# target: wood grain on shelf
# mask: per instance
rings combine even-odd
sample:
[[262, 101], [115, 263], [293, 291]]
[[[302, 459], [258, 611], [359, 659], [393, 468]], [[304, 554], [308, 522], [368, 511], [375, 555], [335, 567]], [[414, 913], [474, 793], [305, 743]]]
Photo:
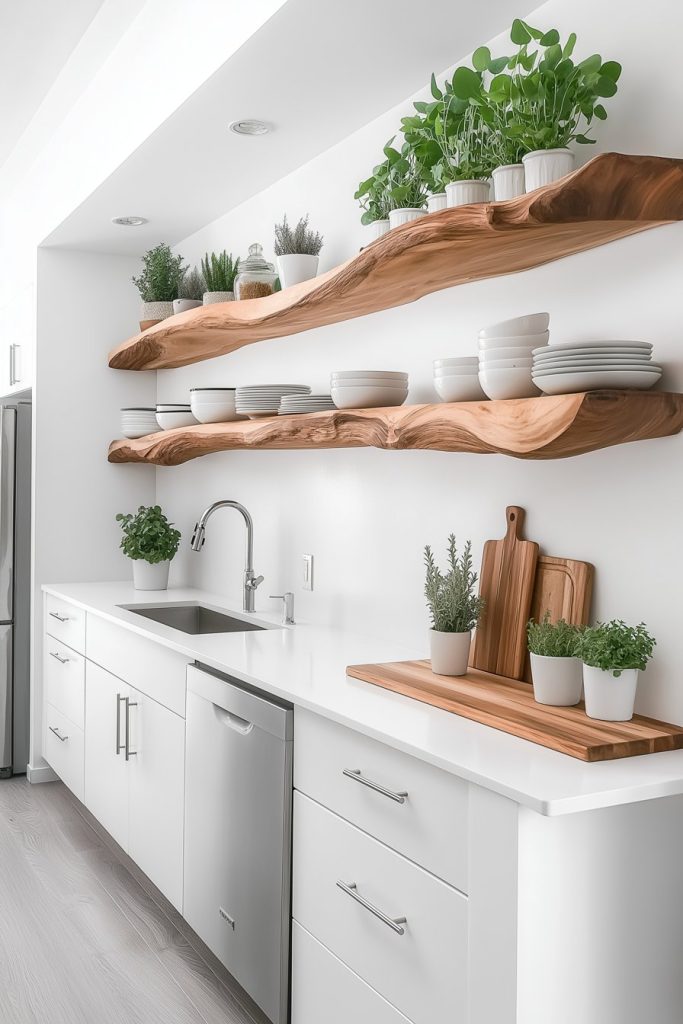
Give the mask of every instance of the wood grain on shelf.
[[586, 761], [594, 762], [683, 748], [683, 728], [636, 715], [631, 722], [611, 723], [588, 719], [582, 706], [558, 708], [536, 704], [529, 684], [472, 669], [463, 677], [446, 677], [433, 674], [428, 660], [347, 667], [348, 675], [431, 705], [532, 742]]
[[222, 451], [269, 449], [322, 449], [368, 447], [393, 450], [414, 449], [477, 453], [501, 453], [520, 458], [547, 459], [573, 456], [613, 445], [675, 434], [683, 429], [683, 394], [647, 391], [600, 391], [517, 400], [408, 406], [378, 409], [341, 410], [294, 416], [284, 416], [196, 426], [155, 433], [138, 439], [113, 441], [108, 451], [110, 463], [143, 463], [167, 466], [178, 465], [198, 457]]
[[[594, 578], [594, 565], [578, 560], [541, 555], [537, 562], [536, 576], [529, 617], [540, 623], [548, 611], [551, 621], [556, 622], [560, 619], [575, 625], [586, 625], [589, 620]], [[527, 652], [525, 660], [524, 679], [532, 681], [530, 659]]]
[[603, 153], [563, 179], [534, 192], [505, 202], [475, 204], [435, 213], [393, 230], [375, 241], [345, 263], [317, 277], [264, 298], [217, 304], [174, 315], [117, 347], [109, 356], [109, 366], [119, 369], [154, 369], [176, 367], [225, 354], [254, 342], [281, 337], [404, 304], [447, 287], [528, 269], [653, 227], [683, 219], [683, 159]]

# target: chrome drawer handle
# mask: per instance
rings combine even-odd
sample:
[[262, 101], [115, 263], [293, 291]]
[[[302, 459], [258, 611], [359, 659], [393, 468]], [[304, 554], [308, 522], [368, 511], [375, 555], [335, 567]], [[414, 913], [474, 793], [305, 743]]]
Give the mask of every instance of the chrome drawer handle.
[[130, 748], [130, 708], [138, 706], [137, 702], [132, 701], [127, 697], [125, 697], [125, 744], [124, 751], [125, 761], [127, 761], [133, 756], [137, 756], [137, 751], [132, 751]]
[[49, 615], [54, 618], [63, 623], [69, 621], [71, 617], [61, 615], [56, 612], [49, 612]]
[[68, 663], [71, 659], [67, 657], [61, 657], [58, 653], [50, 651], [50, 655], [57, 660], [62, 664]]
[[56, 727], [48, 727], [50, 732], [51, 732], [62, 742], [67, 741], [69, 737], [61, 735]]
[[392, 918], [387, 915], [359, 894], [356, 883], [352, 882], [346, 883], [339, 879], [335, 884], [339, 888], [399, 935], [404, 935], [405, 929], [401, 926], [407, 923], [407, 918], [404, 916]]
[[402, 805], [408, 796], [408, 791], [394, 792], [362, 776], [361, 771], [359, 770], [344, 769], [342, 774], [346, 777], [358, 782], [376, 792]]

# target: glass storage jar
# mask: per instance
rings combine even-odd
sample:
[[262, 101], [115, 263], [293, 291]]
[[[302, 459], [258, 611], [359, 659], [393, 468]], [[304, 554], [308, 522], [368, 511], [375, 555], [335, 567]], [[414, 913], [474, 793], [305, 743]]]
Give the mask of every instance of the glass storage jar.
[[249, 246], [249, 256], [244, 260], [240, 260], [238, 273], [234, 284], [235, 300], [259, 298], [272, 294], [277, 275], [273, 265], [264, 259], [262, 247], [258, 242]]

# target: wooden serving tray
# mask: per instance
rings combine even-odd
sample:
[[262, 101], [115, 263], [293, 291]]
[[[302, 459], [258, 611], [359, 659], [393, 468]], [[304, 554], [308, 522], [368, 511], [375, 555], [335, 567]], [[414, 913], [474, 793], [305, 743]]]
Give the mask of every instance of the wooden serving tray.
[[530, 684], [472, 669], [463, 677], [437, 676], [432, 671], [427, 660], [350, 666], [346, 669], [349, 676], [368, 682], [582, 760], [594, 762], [683, 748], [683, 728], [637, 715], [630, 722], [612, 723], [593, 720], [586, 716], [583, 705], [565, 708], [536, 704]]

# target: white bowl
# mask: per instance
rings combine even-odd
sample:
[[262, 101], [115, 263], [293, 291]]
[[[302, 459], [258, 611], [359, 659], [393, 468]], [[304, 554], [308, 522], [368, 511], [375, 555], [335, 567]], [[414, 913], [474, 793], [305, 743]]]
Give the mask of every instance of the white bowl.
[[550, 317], [547, 312], [525, 315], [505, 320], [482, 328], [479, 332], [479, 338], [488, 338], [496, 336], [502, 337], [516, 335], [524, 335], [548, 331]]
[[526, 358], [510, 359], [482, 360], [480, 364], [480, 370], [493, 369], [518, 368], [531, 368], [533, 365], [533, 359], [528, 357]]
[[346, 370], [344, 371], [333, 371], [331, 374], [331, 380], [341, 380], [347, 378], [353, 379], [357, 378], [388, 379], [392, 379], [404, 381], [408, 381], [408, 373], [400, 371], [366, 370]]
[[443, 402], [461, 402], [481, 400], [485, 400], [486, 396], [480, 384], [477, 376], [469, 375], [452, 375], [434, 380], [434, 388]]
[[507, 368], [505, 369], [489, 369], [481, 370], [479, 374], [479, 381], [483, 390], [488, 397], [494, 400], [533, 397], [540, 393], [532, 381], [530, 368]]
[[359, 377], [355, 378], [346, 378], [338, 380], [332, 379], [330, 383], [332, 387], [336, 387], [375, 386], [402, 389], [407, 390], [408, 386], [408, 382], [390, 378], [376, 378]]
[[203, 392], [192, 392], [191, 397], [191, 410], [194, 417], [201, 423], [229, 422], [237, 419], [234, 391], [232, 395], [226, 392], [222, 400], [207, 399]]
[[435, 369], [447, 366], [463, 366], [477, 364], [478, 360], [478, 356], [474, 355], [475, 356], [451, 357], [437, 359], [432, 362]]
[[403, 390], [396, 388], [369, 386], [352, 386], [340, 387], [332, 386], [331, 395], [336, 407], [345, 409], [401, 406], [407, 397], [407, 389]]
[[189, 412], [181, 411], [175, 412], [158, 412], [156, 415], [157, 423], [162, 430], [168, 430], [196, 425], [197, 421], [193, 415]]
[[478, 358], [478, 362], [500, 359], [530, 358], [533, 354], [533, 350], [527, 346], [511, 346], [509, 347], [503, 347], [489, 348], [480, 351]]
[[479, 352], [499, 348], [517, 347], [532, 348], [547, 346], [549, 339], [549, 331], [539, 332], [540, 333], [503, 336], [494, 335], [479, 339], [478, 344]]
[[433, 375], [435, 379], [446, 376], [453, 375], [458, 375], [462, 376], [467, 375], [477, 375], [479, 370], [479, 362], [475, 364], [457, 367], [448, 367], [438, 368], [433, 371]]
[[234, 386], [233, 388], [193, 388], [190, 392], [190, 405], [194, 396], [201, 396], [201, 398], [207, 400], [221, 401], [230, 396], [234, 398], [237, 390]]

